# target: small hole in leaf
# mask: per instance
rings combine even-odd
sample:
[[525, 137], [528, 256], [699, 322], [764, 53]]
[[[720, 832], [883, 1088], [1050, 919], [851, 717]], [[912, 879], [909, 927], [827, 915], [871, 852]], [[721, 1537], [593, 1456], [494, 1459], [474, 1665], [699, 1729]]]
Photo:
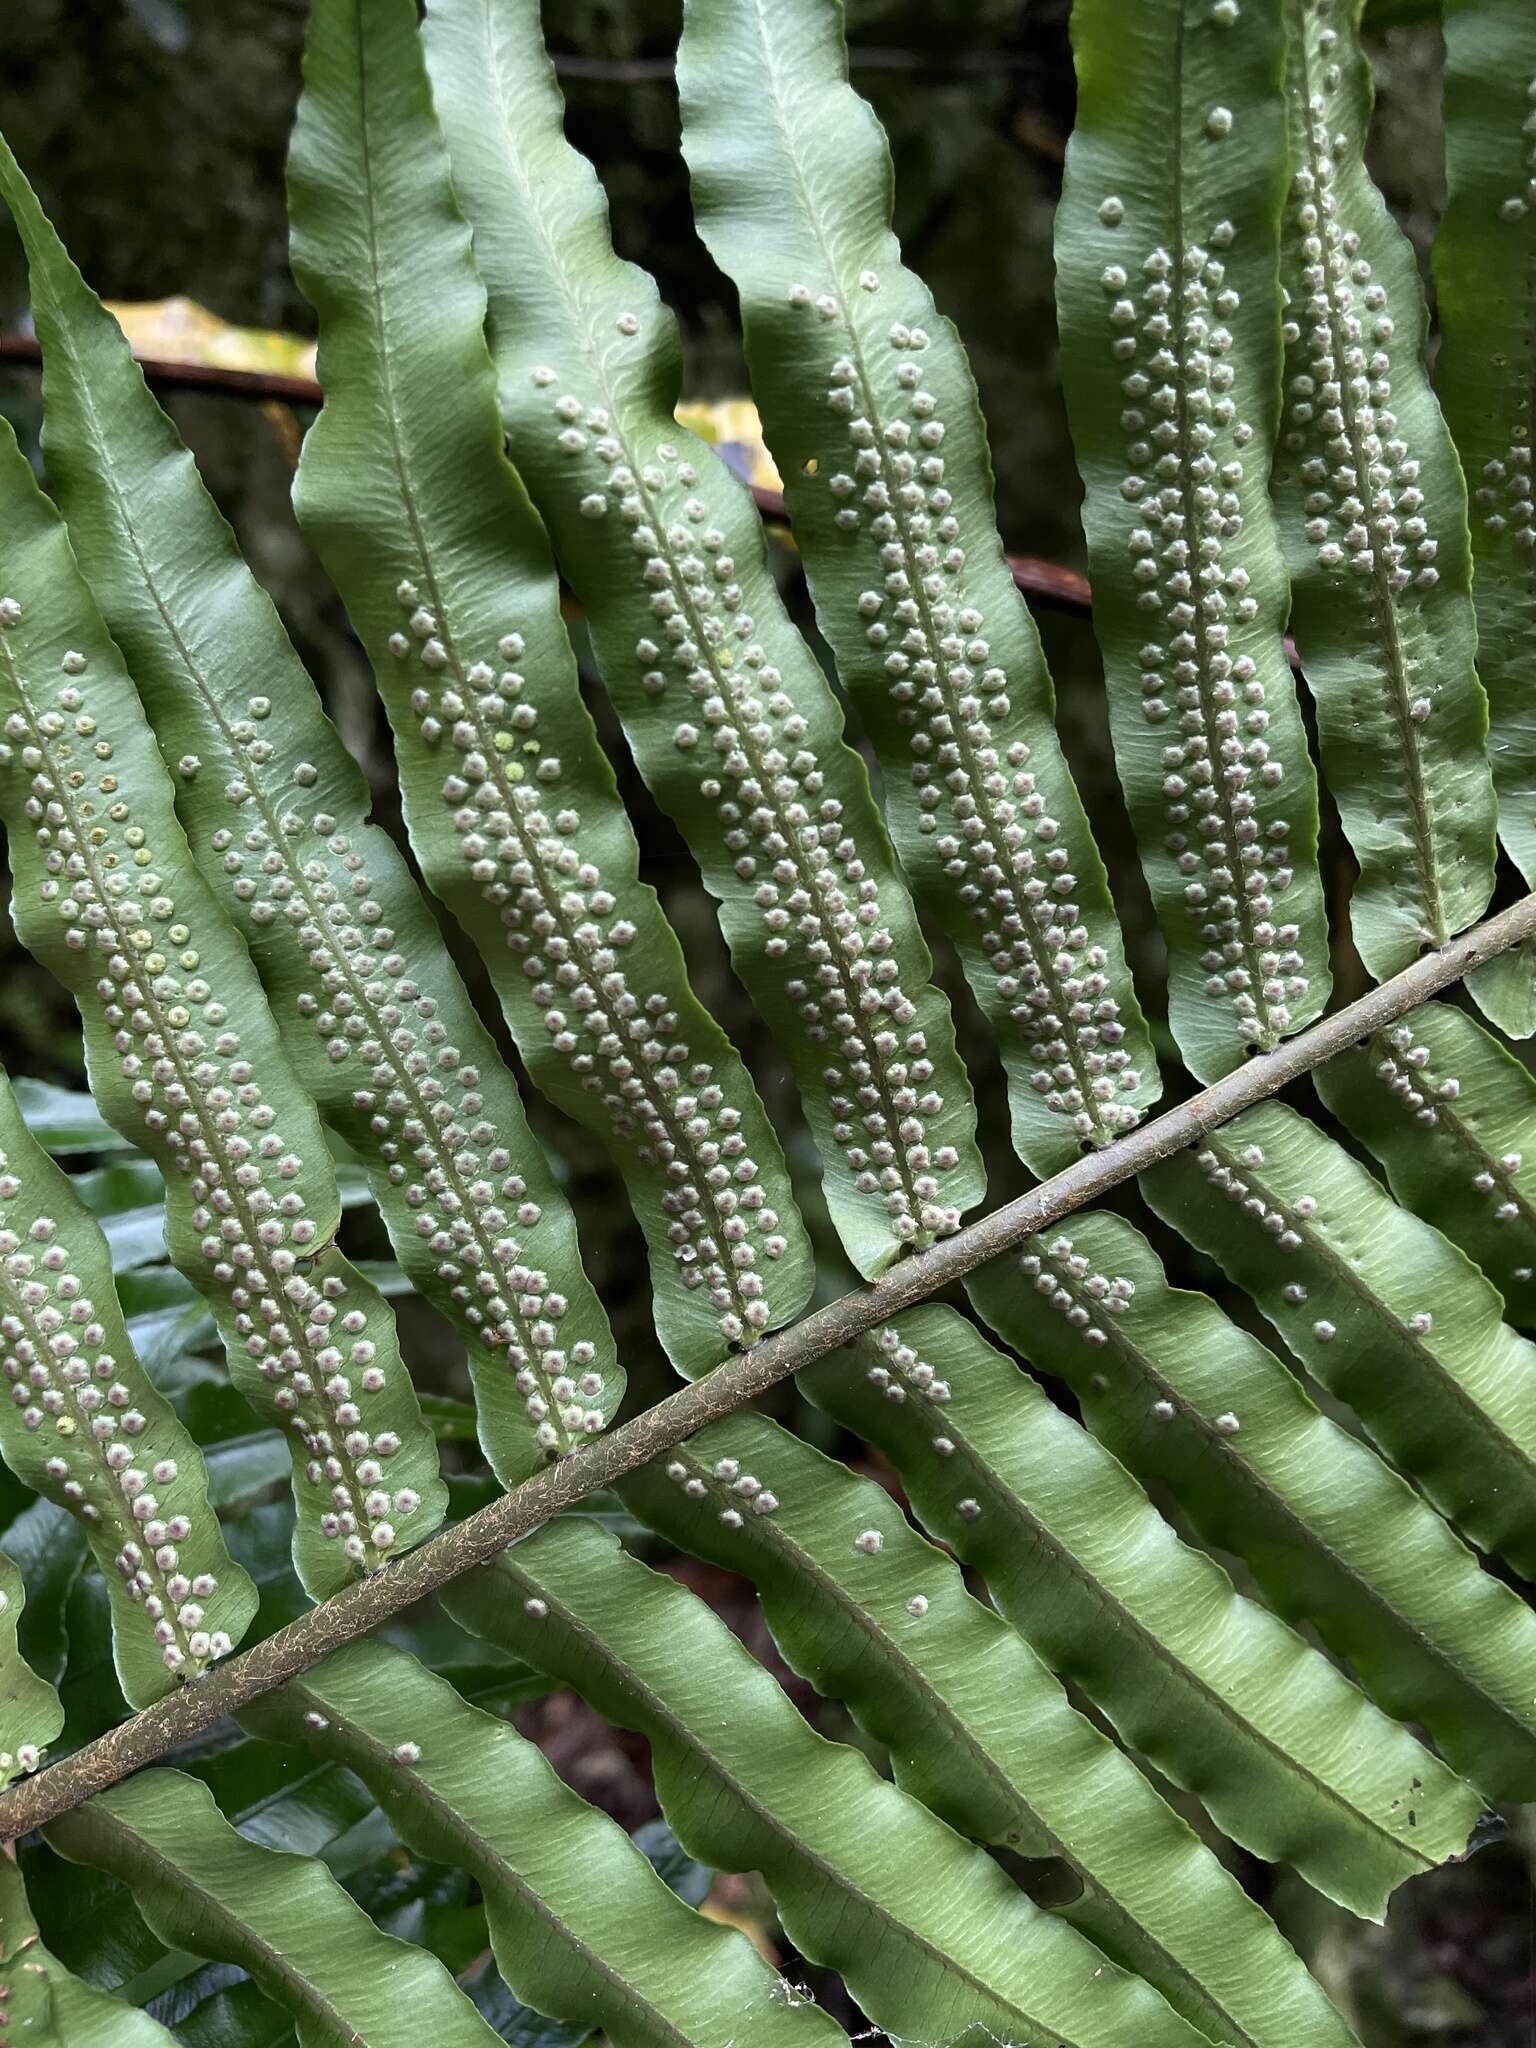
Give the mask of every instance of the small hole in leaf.
[[813, 456], [806, 459], [802, 467], [802, 473], [807, 476], [814, 476], [819, 470], [819, 461], [817, 457]]

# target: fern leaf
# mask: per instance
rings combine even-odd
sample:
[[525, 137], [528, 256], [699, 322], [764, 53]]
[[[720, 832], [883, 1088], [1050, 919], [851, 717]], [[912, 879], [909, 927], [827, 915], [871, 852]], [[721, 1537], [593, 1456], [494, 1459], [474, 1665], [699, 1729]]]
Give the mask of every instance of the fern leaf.
[[930, 983], [931, 959], [834, 695], [811, 651], [789, 621], [769, 569], [760, 522], [746, 492], [710, 448], [672, 419], [680, 382], [677, 333], [649, 277], [617, 259], [608, 240], [605, 201], [589, 165], [564, 143], [561, 99], [540, 38], [538, 0], [454, 0], [433, 10], [426, 30], [438, 103], [490, 301], [490, 327], [511, 454], [550, 527], [562, 568], [588, 614], [598, 655], [642, 774], [685, 834], [714, 896], [736, 968], [791, 1064], [821, 1154], [828, 1205], [850, 1259], [871, 1278], [902, 1251], [950, 1232], [984, 1191], [969, 1082], [955, 1049], [948, 1005]]
[[995, 1863], [873, 1772], [862, 1755], [817, 1736], [709, 1608], [679, 1585], [620, 1554], [612, 1537], [574, 1517], [551, 1524], [487, 1569], [457, 1582], [446, 1597], [451, 1612], [466, 1625], [577, 1687], [605, 1714], [649, 1738], [662, 1805], [683, 1846], [713, 1868], [761, 1871], [773, 1892], [786, 1932], [803, 1955], [837, 1969], [873, 2024], [925, 2045], [1046, 2040], [1070, 2048], [1148, 2048], [1164, 2042], [1190, 2048], [1200, 2037], [1146, 1986], [1121, 1973], [1065, 1925], [1036, 1910]]
[[1352, 1435], [1318, 1412], [1288, 1368], [1250, 1334], [1234, 1326], [1208, 1297], [1171, 1287], [1156, 1254], [1131, 1224], [1108, 1214], [1079, 1214], [1056, 1237], [1035, 1240], [972, 1279], [972, 1298], [1006, 1341], [1069, 1384], [1096, 1436], [1147, 1484], [1169, 1487], [1207, 1541], [1243, 1557], [1273, 1605], [1292, 1622], [1310, 1621], [1387, 1712], [1426, 1725], [1451, 1763], [1492, 1797], [1526, 1798], [1536, 1784], [1536, 1617], [1516, 1594], [1485, 1571], [1420, 1496]]
[[60, 1734], [64, 1726], [64, 1713], [54, 1686], [33, 1671], [23, 1655], [16, 1636], [26, 1597], [22, 1575], [13, 1560], [0, 1550], [0, 1787], [37, 1768], [49, 1744]]
[[1293, 591], [1293, 633], [1317, 707], [1323, 767], [1361, 871], [1350, 907], [1353, 940], [1370, 973], [1384, 979], [1479, 916], [1492, 891], [1495, 810], [1487, 753], [1487, 704], [1473, 667], [1476, 644], [1462, 476], [1422, 361], [1426, 315], [1413, 254], [1369, 178], [1362, 158], [1372, 99], [1370, 72], [1357, 32], [1362, 0], [1286, 0], [1291, 178], [1282, 243], [1285, 388], [1273, 486]]
[[396, 735], [406, 816], [427, 878], [480, 944], [519, 1047], [538, 1086], [610, 1143], [649, 1243], [659, 1331], [676, 1365], [691, 1375], [717, 1364], [727, 1346], [790, 1319], [811, 1286], [810, 1256], [778, 1144], [744, 1068], [689, 988], [678, 943], [637, 871], [638, 849], [580, 692], [545, 536], [503, 455], [480, 287], [435, 122], [410, 0], [327, 0], [312, 13], [303, 99], [290, 162], [295, 269], [320, 316], [324, 410], [306, 440], [295, 499], [302, 524], [328, 564], [373, 660]]
[[1197, 1795], [1221, 1830], [1261, 1857], [1293, 1863], [1316, 1887], [1356, 1912], [1379, 1918], [1395, 1884], [1463, 1849], [1481, 1802], [1412, 1738], [1380, 1714], [1330, 1663], [1266, 1610], [1237, 1594], [1214, 1560], [1181, 1544], [1128, 1472], [954, 1311], [929, 1307], [913, 1312], [810, 1375], [817, 1402], [888, 1452], [925, 1524], [984, 1577], [995, 1603], [1051, 1668], [1077, 1684], [1151, 1764]]
[[1274, 297], [1284, 132], [1281, 93], [1284, 29], [1276, 6], [1190, 8], [1184, 0], [1085, 0], [1072, 14], [1080, 98], [1056, 228], [1063, 381], [1086, 492], [1084, 513], [1117, 762], [1169, 955], [1170, 1022], [1190, 1070], [1208, 1082], [1321, 1012], [1328, 994], [1327, 933], [1316, 863], [1316, 786], [1281, 637], [1287, 599], [1284, 565], [1266, 490], [1278, 376]]
[[780, 1651], [822, 1696], [845, 1701], [869, 1736], [888, 1747], [897, 1782], [963, 1835], [1027, 1856], [1063, 1859], [1082, 1885], [1080, 1899], [1057, 1910], [1123, 1966], [1145, 1978], [1211, 2040], [1251, 2047], [1352, 2042], [1353, 2036], [1264, 1915], [1117, 1748], [1072, 1709], [1059, 1685], [1004, 1622], [969, 1595], [954, 1562], [915, 1533], [882, 1487], [852, 1473], [761, 1416], [741, 1415], [711, 1426], [625, 1484], [625, 1495], [649, 1523], [685, 1548], [753, 1579]]
[[757, 394], [825, 634], [879, 752], [891, 826], [904, 866], [958, 948], [977, 999], [998, 1035], [1009, 1074], [1015, 1145], [1036, 1172], [1048, 1173], [1135, 1123], [1161, 1089], [1155, 1060], [1131, 982], [1101, 860], [1055, 734], [1053, 689], [1034, 623], [1015, 586], [996, 530], [985, 432], [963, 346], [890, 234], [891, 162], [872, 110], [848, 87], [840, 5], [831, 0], [788, 6], [733, 0], [688, 7], [678, 64], [685, 137], [702, 235], [738, 288]]
[[46, 1839], [66, 1859], [107, 1871], [129, 1887], [142, 1917], [167, 1946], [240, 1966], [294, 2021], [300, 2048], [420, 2048], [487, 2048], [498, 2040], [434, 1956], [379, 1931], [318, 1860], [260, 1848], [230, 1828], [204, 1784], [177, 1772], [158, 1768], [114, 1786], [48, 1826]]
[[48, 364], [44, 448], [82, 569], [129, 664], [178, 788], [178, 806], [191, 842], [250, 946], [296, 1070], [326, 1116], [361, 1156], [397, 1253], [409, 1276], [465, 1337], [487, 1455], [500, 1481], [510, 1487], [613, 1417], [623, 1388], [605, 1318], [581, 1266], [570, 1210], [528, 1128], [518, 1093], [445, 950], [434, 920], [387, 834], [367, 821], [368, 789], [170, 422], [150, 394], [123, 336], [72, 265], [13, 160], [0, 144], [0, 184], [27, 245], [35, 321]]
[[1536, 1421], [1528, 1391], [1536, 1372], [1536, 1347], [1502, 1324], [1499, 1293], [1441, 1233], [1397, 1206], [1368, 1171], [1296, 1112], [1273, 1102], [1246, 1113], [1201, 1144], [1143, 1176], [1143, 1189], [1155, 1210], [1246, 1288], [1296, 1356], [1321, 1383], [1353, 1408], [1378, 1443], [1480, 1548], [1500, 1551], [1528, 1577], [1536, 1568]]
[[[294, 1463], [296, 1566], [318, 1598], [428, 1534], [447, 1503], [430, 1429], [422, 1422], [386, 1302], [334, 1248], [340, 1212], [334, 1172], [316, 1114], [287, 1062], [246, 950], [213, 898], [177, 821], [169, 781], [128, 674], [77, 569], [64, 530], [7, 427], [0, 439], [0, 801], [17, 882], [16, 923], [23, 940], [70, 990], [81, 1009], [96, 1101], [111, 1121], [158, 1162], [166, 1178], [171, 1255], [216, 1314], [235, 1379], [261, 1415], [285, 1429]], [[137, 1498], [152, 1517], [159, 1497], [148, 1489]]]
[[[116, 1295], [108, 1244], [65, 1174], [30, 1136], [8, 1082], [0, 1074], [0, 1365], [8, 1398], [0, 1403], [0, 1455], [24, 1484], [66, 1509], [82, 1524], [111, 1599], [114, 1662], [127, 1701], [142, 1708], [234, 1647], [254, 1616], [257, 1594], [247, 1574], [232, 1562], [211, 1506], [202, 1454], [134, 1353]], [[154, 1488], [153, 1519], [138, 1512], [138, 1502]]]
[[1461, 1010], [1431, 1003], [1369, 1040], [1363, 1048], [1331, 1060], [1312, 1077], [1319, 1094], [1330, 1109], [1381, 1162], [1397, 1200], [1433, 1225], [1471, 1257], [1504, 1296], [1507, 1320], [1526, 1329], [1536, 1322], [1536, 1083], [1529, 1070]]
[[[1433, 249], [1441, 346], [1436, 362], [1436, 384], [1470, 490], [1472, 580], [1477, 619], [1479, 670], [1489, 698], [1491, 768], [1499, 803], [1499, 836], [1529, 885], [1536, 880], [1536, 718], [1532, 717], [1529, 675], [1536, 630], [1536, 506], [1533, 502], [1531, 392], [1536, 376], [1536, 126], [1536, 20], [1522, 0], [1449, 0], [1444, 10], [1447, 203]], [[1536, 953], [1525, 946], [1514, 956], [1488, 964], [1468, 981], [1480, 1004], [1501, 1028], [1523, 1038], [1536, 1032]]]
[[0, 1854], [0, 2008], [7, 2018], [9, 2041], [25, 2041], [29, 2048], [174, 2048], [174, 2036], [147, 2014], [73, 1976], [44, 1948], [27, 1902], [20, 1872], [11, 1856]]
[[740, 1934], [705, 1921], [671, 1892], [626, 1835], [562, 1784], [539, 1750], [504, 1722], [465, 1704], [450, 1684], [398, 1649], [361, 1641], [332, 1656], [247, 1717], [252, 1725], [346, 1765], [363, 1779], [403, 1836], [418, 1852], [470, 1872], [484, 1894], [497, 1963], [516, 1996], [542, 2013], [601, 2031], [614, 2048], [728, 2048], [749, 2015], [753, 2048], [843, 2039], [835, 2023], [808, 2003], [786, 2004], [784, 1983]]

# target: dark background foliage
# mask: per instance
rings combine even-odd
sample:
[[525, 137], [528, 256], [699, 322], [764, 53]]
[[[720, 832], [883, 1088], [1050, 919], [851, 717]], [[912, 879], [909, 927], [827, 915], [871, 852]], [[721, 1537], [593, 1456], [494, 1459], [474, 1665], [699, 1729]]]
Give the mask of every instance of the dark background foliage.
[[[238, 324], [307, 333], [310, 318], [288, 271], [282, 165], [298, 83], [305, 0], [5, 0], [0, 121], [87, 278], [109, 299], [150, 300], [182, 293]], [[902, 241], [967, 340], [991, 431], [1002, 529], [1010, 549], [1080, 567], [1079, 495], [1057, 377], [1050, 234], [1073, 98], [1065, 0], [847, 0], [855, 82], [878, 110], [893, 144]], [[1362, 1929], [1288, 1877], [1242, 1869], [1353, 2016], [1369, 2048], [1534, 2048], [1532, 1863], [1536, 1834], [1517, 1814], [1504, 1843], [1409, 1890], [1384, 1930]], [[653, 271], [684, 326], [689, 396], [717, 399], [747, 389], [732, 296], [692, 231], [670, 68], [680, 0], [550, 0], [545, 18], [564, 78], [573, 140], [595, 159], [610, 193], [618, 248]], [[281, 408], [184, 395], [169, 405], [374, 787], [381, 819], [394, 824], [387, 732], [344, 614], [295, 532], [287, 496], [302, 421]], [[1373, 169], [1422, 256], [1441, 201], [1438, 31], [1414, 0], [1372, 6], [1380, 95]], [[1042, 614], [1066, 742], [1106, 854], [1145, 1001], [1156, 1010], [1161, 958], [1110, 765], [1097, 655], [1085, 620]], [[647, 872], [682, 932], [700, 989], [744, 1049], [782, 1129], [798, 1127], [774, 1051], [735, 982], [690, 863], [628, 766], [616, 728], [593, 697], [639, 828]], [[651, 1399], [667, 1380], [649, 1337], [637, 1236], [598, 1148], [529, 1097], [537, 1127], [567, 1165], [589, 1267], [609, 1304], [635, 1384]], [[656, 1813], [643, 1742], [616, 1736], [570, 1696], [524, 1706], [518, 1720], [576, 1787], [633, 1829]], [[61, 992], [19, 951], [0, 912], [0, 1056], [10, 1070], [80, 1085], [78, 1030]], [[788, 1678], [743, 1587], [704, 1567], [681, 1565], [830, 1733], [851, 1734], [844, 1717]], [[1007, 1132], [1000, 1069], [941, 940], [934, 940], [981, 1098], [983, 1132]], [[461, 1393], [457, 1348], [423, 1305], [407, 1304], [404, 1333], [420, 1385]], [[35, 449], [40, 395], [35, 371], [0, 364], [0, 406]], [[0, 327], [25, 321], [25, 270], [9, 231], [0, 233]], [[715, 1909], [773, 1937], [771, 1909], [749, 1882], [716, 1881]], [[450, 1873], [434, 1894], [429, 1875], [406, 1905], [419, 1915], [454, 1911]], [[1333, 828], [1324, 845], [1335, 903], [1349, 888], [1348, 858]], [[1018, 1191], [1021, 1170], [1003, 1147], [991, 1157], [995, 1199]], [[1164, 1238], [1181, 1280], [1214, 1287], [1215, 1274]], [[826, 1293], [848, 1284], [829, 1231], [822, 1228]], [[364, 1212], [348, 1218], [355, 1251], [385, 1253]], [[804, 1143], [796, 1163], [809, 1210], [816, 1211], [815, 1164]], [[786, 585], [804, 612], [792, 550], [774, 543]], [[796, 1405], [795, 1426], [825, 1442], [828, 1424]], [[1361, 984], [1348, 951], [1335, 965], [1345, 994]], [[402, 1899], [367, 1900], [391, 1926]], [[465, 948], [455, 946], [471, 985], [485, 986]]]

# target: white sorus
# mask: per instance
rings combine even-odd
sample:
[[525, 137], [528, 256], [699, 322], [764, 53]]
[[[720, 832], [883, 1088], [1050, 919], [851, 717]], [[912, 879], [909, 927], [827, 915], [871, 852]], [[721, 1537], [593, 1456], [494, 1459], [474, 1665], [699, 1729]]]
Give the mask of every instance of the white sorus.
[[1235, 1413], [1228, 1411], [1218, 1415], [1215, 1419], [1215, 1426], [1218, 1431], [1224, 1434], [1236, 1434], [1240, 1429], [1240, 1421]]
[[914, 1618], [921, 1618], [927, 1614], [929, 1607], [929, 1602], [925, 1595], [918, 1594], [911, 1597], [906, 1604], [907, 1613]]
[[[1462, 1088], [1458, 1077], [1441, 1073], [1433, 1066], [1430, 1046], [1419, 1041], [1410, 1026], [1400, 1025], [1370, 1041], [1377, 1076], [1418, 1123], [1432, 1127], [1440, 1123], [1443, 1106], [1458, 1100]], [[1476, 1176], [1472, 1185], [1480, 1192], [1489, 1192], [1496, 1186], [1493, 1174], [1486, 1173]], [[1513, 1166], [1505, 1162], [1508, 1171], [1518, 1170], [1519, 1154], [1512, 1154]]]
[[[68, 680], [50, 710], [25, 699], [6, 724], [41, 739], [69, 731], [92, 742], [90, 775], [63, 775], [39, 747], [36, 834], [49, 868], [74, 861], [86, 842], [99, 849], [63, 898], [50, 878], [41, 884], [42, 901], [61, 915], [63, 943], [73, 955], [93, 955], [81, 996], [98, 1004], [144, 1143], [168, 1173], [174, 1205], [203, 1263], [203, 1284], [240, 1313], [248, 1370], [271, 1384], [270, 1403], [299, 1436], [319, 1532], [360, 1569], [369, 1566], [364, 1465], [378, 1466], [401, 1449], [394, 1431], [374, 1429], [372, 1410], [349, 1375], [372, 1359], [367, 1312], [341, 1273], [314, 1277], [304, 1268], [319, 1246], [321, 1228], [307, 1212], [304, 1160], [286, 1142], [263, 1074], [230, 1011], [229, 989], [207, 978], [194, 931], [162, 871], [152, 831], [119, 790], [112, 739], [100, 730], [85, 690]], [[191, 1531], [185, 1516], [164, 1514], [148, 1469], [128, 1456], [128, 1443], [149, 1426], [126, 1390], [82, 1388], [77, 1406], [90, 1422], [77, 1448], [99, 1445], [132, 1522], [142, 1525], [148, 1546], [136, 1563], [120, 1565], [130, 1597], [141, 1600], [168, 1669], [207, 1662], [223, 1634], [180, 1619], [178, 1596], [155, 1586], [154, 1571], [179, 1576], [172, 1554]], [[157, 972], [148, 985], [126, 954], [100, 950], [100, 934], [120, 918], [129, 876], [141, 899], [127, 905], [153, 935]], [[254, 771], [266, 765], [257, 730], [271, 703], [254, 697], [234, 733]], [[229, 784], [231, 808], [238, 818], [253, 794], [248, 775]], [[255, 1191], [247, 1204], [234, 1208], [225, 1190], [238, 1186]], [[217, 833], [215, 850], [229, 858], [237, 834]], [[310, 764], [300, 763], [293, 779], [306, 783]]]
[[877, 1529], [865, 1529], [855, 1539], [855, 1548], [870, 1555], [879, 1551], [883, 1545], [883, 1536]]
[[[1139, 281], [1125, 291], [1105, 285], [1111, 351], [1120, 365], [1126, 464], [1120, 492], [1136, 517], [1126, 536], [1128, 579], [1148, 631], [1139, 651], [1143, 719], [1166, 736], [1160, 759], [1165, 848], [1180, 884], [1184, 909], [1200, 945], [1205, 994], [1230, 1012], [1243, 1039], [1261, 1047], [1278, 1042], [1308, 986], [1296, 925], [1280, 921], [1279, 900], [1293, 881], [1289, 820], [1280, 798], [1284, 766], [1270, 745], [1265, 682], [1249, 645], [1269, 649], [1248, 633], [1259, 614], [1241, 544], [1246, 522], [1244, 494], [1256, 428], [1239, 410], [1232, 320], [1241, 302], [1217, 249], [1232, 238], [1212, 232], [1211, 248], [1192, 241], [1177, 257], [1159, 246], [1143, 259]], [[1167, 397], [1177, 390], [1188, 430], [1167, 412]]]
[[[1336, 63], [1321, 64], [1305, 112], [1308, 140], [1290, 186], [1291, 221], [1298, 238], [1303, 271], [1285, 327], [1287, 359], [1280, 456], [1305, 491], [1306, 532], [1325, 571], [1361, 581], [1387, 605], [1431, 591], [1439, 583], [1438, 542], [1430, 531], [1419, 466], [1393, 402], [1395, 322], [1386, 292], [1351, 221], [1341, 159], [1360, 146], [1345, 126], [1352, 92]], [[1410, 703], [1410, 723], [1423, 724], [1433, 708], [1427, 695]], [[1383, 745], [1393, 741], [1385, 693], [1380, 714]], [[1320, 44], [1335, 33], [1325, 27]], [[1311, 36], [1317, 10], [1305, 29]]]
[[[1253, 1174], [1251, 1162], [1246, 1175], [1224, 1159], [1213, 1143], [1205, 1146], [1196, 1154], [1196, 1163], [1215, 1188], [1240, 1209], [1242, 1215], [1272, 1237], [1277, 1248], [1284, 1252], [1295, 1252], [1303, 1242], [1302, 1236], [1293, 1226], [1293, 1218], [1277, 1203], [1271, 1203]], [[1302, 1220], [1316, 1213], [1317, 1203], [1309, 1196], [1303, 1196], [1294, 1205], [1295, 1219]], [[1259, 1148], [1251, 1146], [1248, 1150], [1262, 1161], [1263, 1155]]]
[[398, 1763], [407, 1766], [413, 1766], [419, 1762], [422, 1753], [419, 1745], [414, 1740], [406, 1740], [395, 1746], [392, 1752], [393, 1759]]
[[[687, 693], [687, 717], [668, 715], [672, 744], [698, 774], [700, 795], [712, 806], [723, 845], [760, 916], [761, 948], [823, 1065], [835, 1141], [851, 1172], [853, 1188], [881, 1212], [900, 1243], [921, 1243], [959, 1228], [959, 1207], [945, 1199], [945, 1179], [961, 1164], [955, 1147], [935, 1143], [930, 1124], [945, 1109], [917, 1002], [903, 983], [896, 937], [887, 924], [878, 875], [828, 774], [838, 774], [838, 757], [817, 752], [812, 722], [759, 637], [725, 533], [687, 481], [697, 475], [666, 443], [636, 477], [614, 439], [609, 480], [620, 520], [630, 527], [636, 570], [655, 624], [634, 646], [647, 694]], [[921, 447], [936, 449], [945, 427], [926, 413], [932, 394], [914, 394], [918, 427], [901, 429]], [[795, 289], [790, 301], [833, 319], [837, 302]]]
[[[995, 661], [986, 618], [966, 590], [967, 545], [940, 447], [948, 430], [921, 372], [927, 333], [898, 321], [889, 330], [890, 353], [869, 364], [844, 355], [832, 363], [824, 400], [847, 444], [845, 466], [829, 465], [827, 488], [838, 504], [836, 526], [867, 543], [869, 584], [856, 598], [857, 621], [874, 675], [888, 692], [911, 747], [910, 783], [925, 851], [948, 896], [964, 905], [982, 935], [991, 979], [991, 1013], [1022, 1037], [1032, 1062], [1031, 1089], [1084, 1140], [1112, 1136], [1135, 1124], [1138, 1113], [1124, 1098], [1139, 1089], [1105, 948], [1094, 941], [1075, 898], [1078, 883], [1062, 820], [1045, 805], [1006, 670]], [[894, 404], [880, 386], [887, 374], [895, 380]], [[1105, 219], [1120, 218], [1121, 201], [1110, 199]]]
[[[441, 789], [469, 875], [499, 915], [507, 946], [527, 977], [527, 998], [539, 1014], [547, 1056], [559, 1061], [601, 1105], [617, 1135], [660, 1167], [670, 1184], [663, 1200], [680, 1282], [707, 1295], [725, 1341], [737, 1343], [767, 1328], [772, 1318], [765, 1270], [787, 1246], [742, 1129], [744, 1115], [718, 1074], [681, 1038], [677, 991], [633, 976], [626, 963], [641, 934], [596, 862], [583, 855], [582, 836], [593, 823], [562, 791], [565, 770], [558, 756], [545, 750], [539, 710], [519, 669], [475, 664], [472, 688], [419, 686], [409, 698], [424, 742], [452, 750]], [[551, 1398], [535, 1377], [521, 1391], [545, 1405], [532, 1419], [557, 1454], [566, 1420], [550, 1418]], [[526, 651], [522, 635], [508, 632], [496, 649], [504, 663], [517, 663]], [[608, 481], [627, 507], [636, 494], [614, 474]], [[590, 1408], [574, 1437], [601, 1426], [601, 1414]], [[659, 658], [660, 646], [646, 640], [647, 660]], [[622, 1035], [611, 1027], [615, 1013], [626, 1019]]]
[[546, 1602], [541, 1598], [534, 1596], [526, 1599], [524, 1603], [525, 1612], [533, 1619], [540, 1620], [547, 1617], [549, 1610]]
[[133, 1399], [136, 1367], [112, 1356], [104, 1327], [54, 1218], [35, 1214], [23, 1220], [11, 1206], [25, 1190], [0, 1153], [0, 1269], [14, 1300], [14, 1312], [0, 1316], [0, 1375], [17, 1401], [31, 1397], [21, 1420], [53, 1425], [40, 1475], [50, 1496], [99, 1528], [112, 1530], [119, 1545], [114, 1562], [123, 1588], [169, 1671], [201, 1668], [233, 1647], [227, 1631], [205, 1627], [206, 1603], [217, 1594], [218, 1580], [211, 1572], [189, 1576], [183, 1551], [194, 1534], [194, 1521], [151, 1489], [175, 1487], [181, 1473], [177, 1458], [153, 1453], [143, 1435], [149, 1421]]

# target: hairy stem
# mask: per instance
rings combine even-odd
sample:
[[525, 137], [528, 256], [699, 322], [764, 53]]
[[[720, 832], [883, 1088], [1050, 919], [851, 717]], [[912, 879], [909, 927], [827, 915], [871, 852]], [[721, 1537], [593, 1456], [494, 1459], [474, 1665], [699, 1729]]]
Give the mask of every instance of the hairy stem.
[[1086, 1155], [1049, 1180], [890, 1270], [885, 1275], [779, 1331], [365, 1580], [355, 1583], [257, 1645], [0, 1796], [0, 1843], [43, 1825], [283, 1683], [476, 1565], [482, 1565], [555, 1514], [669, 1450], [711, 1420], [742, 1407], [767, 1389], [1098, 1198], [1115, 1185], [1168, 1157], [1401, 1017], [1486, 962], [1536, 936], [1536, 892], [1418, 961], [1384, 984], [1110, 1145]]

